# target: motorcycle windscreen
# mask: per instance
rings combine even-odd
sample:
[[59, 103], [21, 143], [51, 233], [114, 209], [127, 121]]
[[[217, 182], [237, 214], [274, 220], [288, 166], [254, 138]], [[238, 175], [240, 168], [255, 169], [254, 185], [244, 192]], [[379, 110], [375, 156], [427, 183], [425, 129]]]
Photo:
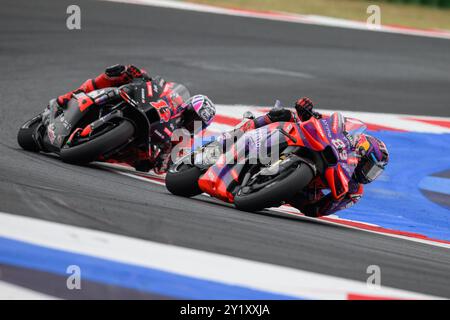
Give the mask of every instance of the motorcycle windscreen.
[[186, 102], [190, 97], [190, 93], [188, 89], [183, 85], [178, 83], [173, 82], [169, 82], [165, 84], [167, 85], [166, 86], [163, 91], [170, 90], [169, 97], [171, 101], [174, 108], [177, 108]]
[[347, 132], [347, 136], [351, 141], [352, 145], [355, 146], [361, 134], [363, 134], [367, 129], [367, 128], [366, 124], [361, 121], [357, 119], [351, 118], [345, 118], [345, 131]]

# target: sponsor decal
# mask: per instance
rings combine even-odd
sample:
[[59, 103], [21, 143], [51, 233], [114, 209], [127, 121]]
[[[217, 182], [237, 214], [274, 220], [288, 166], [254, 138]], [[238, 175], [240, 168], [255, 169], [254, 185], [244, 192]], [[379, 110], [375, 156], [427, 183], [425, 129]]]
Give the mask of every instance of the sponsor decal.
[[171, 114], [170, 108], [168, 107], [167, 102], [163, 100], [159, 100], [159, 101], [150, 103], [158, 112], [160, 116], [162, 122], [167, 122], [170, 120]]
[[64, 115], [63, 113], [60, 117], [60, 120], [65, 129], [70, 131], [72, 127], [72, 124], [67, 121], [64, 116]]
[[367, 154], [370, 148], [370, 144], [368, 140], [367, 140], [365, 136], [362, 136], [359, 143], [358, 142], [357, 148], [359, 152], [363, 155]]
[[325, 128], [326, 134], [328, 138], [331, 138], [332, 137], [331, 130], [329, 126], [329, 125], [328, 121], [324, 120], [321, 120], [324, 128]]
[[165, 126], [164, 131], [169, 137], [172, 136], [172, 132], [166, 127]]
[[48, 137], [52, 145], [54, 142], [56, 137], [55, 134], [54, 129], [54, 125], [52, 125], [48, 127], [47, 132]]
[[141, 102], [144, 103], [145, 103], [145, 92], [144, 88], [141, 88]]
[[157, 130], [154, 130], [153, 132], [158, 135], [161, 139], [164, 139], [165, 137], [162, 133]]
[[320, 124], [315, 126], [318, 132], [320, 137], [323, 138], [325, 138], [325, 134], [321, 125]]
[[337, 133], [338, 129], [339, 121], [338, 122], [338, 118], [335, 114], [332, 118], [332, 129], [334, 133]]
[[292, 124], [289, 124], [286, 128], [286, 130], [289, 134], [290, 132], [291, 131], [293, 127]]
[[153, 97], [153, 94], [152, 85], [150, 81], [148, 81], [147, 84], [147, 94], [149, 97]]

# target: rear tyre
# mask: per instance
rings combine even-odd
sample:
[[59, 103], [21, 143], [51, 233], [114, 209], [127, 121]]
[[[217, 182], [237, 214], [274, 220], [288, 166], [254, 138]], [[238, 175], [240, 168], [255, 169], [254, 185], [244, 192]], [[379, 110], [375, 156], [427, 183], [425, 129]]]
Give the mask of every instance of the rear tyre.
[[186, 197], [192, 197], [201, 194], [203, 191], [199, 188], [198, 181], [203, 172], [197, 167], [182, 163], [177, 165], [176, 165], [169, 170], [166, 176], [165, 183], [168, 191], [175, 195]]
[[60, 154], [61, 159], [65, 162], [75, 164], [86, 164], [96, 160], [101, 156], [127, 143], [133, 136], [135, 132], [134, 125], [130, 122], [125, 120], [115, 127], [90, 141], [71, 147], [65, 147], [61, 149]]
[[40, 151], [39, 145], [37, 143], [34, 138], [35, 133], [37, 128], [40, 123], [40, 116], [38, 116], [26, 122], [19, 130], [17, 137], [18, 144], [19, 144], [22, 149], [29, 151], [36, 152]]
[[242, 189], [238, 191], [234, 198], [234, 203], [237, 208], [244, 211], [251, 211], [249, 212], [258, 211], [270, 207], [277, 207], [284, 201], [288, 200], [295, 196], [296, 193], [308, 185], [314, 176], [312, 169], [307, 165], [300, 163], [300, 166], [293, 172], [287, 176], [279, 179], [278, 181], [275, 176], [274, 182], [259, 190], [249, 193], [244, 193]]

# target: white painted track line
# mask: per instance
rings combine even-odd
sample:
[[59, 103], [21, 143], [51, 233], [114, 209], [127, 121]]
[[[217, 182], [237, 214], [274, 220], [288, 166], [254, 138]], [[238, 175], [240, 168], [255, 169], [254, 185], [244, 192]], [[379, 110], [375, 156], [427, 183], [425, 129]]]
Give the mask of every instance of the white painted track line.
[[0, 281], [0, 300], [51, 300], [55, 299], [53, 296], [47, 295], [28, 289], [18, 286], [2, 281]]
[[[46, 221], [4, 213], [0, 213], [0, 236], [42, 246], [121, 262], [139, 266], [157, 269], [181, 275], [223, 283], [236, 285], [290, 296], [320, 299], [346, 299], [349, 294], [411, 299], [432, 299], [437, 297], [385, 287], [375, 287], [369, 286], [365, 283], [306, 271], [207, 252], [148, 241]], [[360, 270], [364, 275], [366, 270]]]

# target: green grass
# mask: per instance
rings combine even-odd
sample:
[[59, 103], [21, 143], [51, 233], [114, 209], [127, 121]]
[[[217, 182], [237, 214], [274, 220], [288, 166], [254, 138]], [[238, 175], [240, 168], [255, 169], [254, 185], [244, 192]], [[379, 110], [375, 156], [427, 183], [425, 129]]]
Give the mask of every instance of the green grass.
[[368, 15], [366, 12], [368, 6], [373, 4], [381, 7], [381, 23], [384, 24], [405, 26], [428, 29], [443, 29], [450, 30], [450, 8], [441, 8], [430, 6], [421, 5], [420, 0], [416, 0], [417, 4], [411, 4], [399, 3], [400, 0], [395, 1], [341, 0], [187, 0], [190, 2], [245, 9], [280, 11], [304, 14], [311, 14], [328, 16], [361, 21], [367, 21]]

